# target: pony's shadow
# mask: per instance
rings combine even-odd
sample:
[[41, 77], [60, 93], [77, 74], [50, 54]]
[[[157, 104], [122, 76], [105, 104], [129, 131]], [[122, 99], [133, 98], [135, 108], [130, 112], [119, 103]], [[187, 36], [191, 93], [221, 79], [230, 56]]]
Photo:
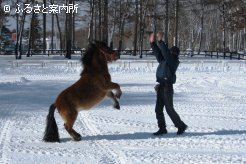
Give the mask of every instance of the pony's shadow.
[[[246, 136], [246, 130], [219, 130], [221, 131], [211, 132], [187, 132], [182, 135], [178, 135], [177, 137], [176, 133], [172, 132], [168, 133], [168, 134], [160, 136], [153, 136], [152, 133], [148, 132], [138, 132], [134, 133], [118, 134], [96, 135], [94, 136], [84, 136], [81, 141], [85, 140], [89, 141], [89, 140], [93, 141], [94, 140], [141, 140], [145, 139], [164, 138], [168, 138], [187, 137], [196, 137], [210, 135], [238, 135], [245, 134]], [[71, 141], [71, 138], [65, 138], [61, 139], [61, 142], [66, 142]]]

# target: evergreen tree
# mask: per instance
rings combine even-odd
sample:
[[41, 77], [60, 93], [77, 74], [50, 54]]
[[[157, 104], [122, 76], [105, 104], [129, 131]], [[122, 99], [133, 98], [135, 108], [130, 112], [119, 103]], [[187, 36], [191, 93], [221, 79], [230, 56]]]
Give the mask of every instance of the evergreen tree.
[[30, 26], [29, 27], [25, 32], [24, 36], [28, 41], [28, 50], [27, 55], [29, 58], [30, 54], [30, 49], [31, 49], [35, 52], [37, 52], [42, 49], [42, 36], [41, 32], [42, 32], [40, 21], [38, 17], [38, 14], [34, 12], [33, 11], [31, 18]]
[[42, 44], [41, 37], [42, 37], [41, 30], [42, 32], [40, 21], [38, 17], [38, 14], [36, 13], [35, 12], [32, 18], [31, 27], [31, 48], [35, 50], [39, 50], [42, 48]]

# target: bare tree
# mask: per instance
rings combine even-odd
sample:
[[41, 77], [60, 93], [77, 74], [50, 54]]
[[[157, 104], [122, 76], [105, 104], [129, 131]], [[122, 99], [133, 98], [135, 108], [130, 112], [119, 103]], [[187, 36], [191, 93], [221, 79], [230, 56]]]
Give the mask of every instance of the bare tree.
[[[46, 54], [46, 14], [46, 10], [44, 10], [45, 12], [43, 12], [43, 54]], [[46, 9], [46, 0], [43, 0], [43, 5], [44, 9]]]
[[123, 41], [123, 37], [125, 26], [126, 19], [129, 17], [129, 12], [130, 2], [129, 4], [128, 0], [125, 2], [123, 2], [120, 0], [119, 5], [119, 27], [118, 25], [119, 31], [119, 39], [118, 52], [120, 56], [122, 48]]
[[146, 25], [145, 24], [145, 20], [147, 13], [147, 7], [149, 3], [149, 0], [146, 0], [144, 5], [142, 0], [141, 2], [140, 0], [140, 58], [142, 58], [143, 49], [143, 45], [144, 35]]
[[[34, 15], [34, 10], [32, 10], [31, 18], [29, 27], [28, 42], [28, 48], [26, 56], [29, 57], [30, 57], [30, 53], [31, 45], [32, 35], [30, 34], [32, 34], [31, 30], [32, 32], [32, 27]], [[31, 0], [32, 6], [34, 4], [34, 0]]]
[[165, 9], [166, 9], [165, 20], [165, 42], [167, 45], [168, 47], [168, 30], [169, 16], [169, 0], [166, 0]]
[[[0, 9], [0, 36], [2, 36], [2, 30], [4, 26], [4, 22], [7, 22], [6, 16], [7, 18], [8, 14], [3, 11], [1, 7]], [[2, 50], [2, 37], [0, 37], [0, 50]], [[0, 0], [0, 4], [2, 7], [3, 0]], [[0, 56], [2, 52], [3, 51], [0, 51]]]
[[138, 24], [139, 16], [139, 12], [138, 14], [139, 10], [138, 12], [139, 9], [138, 6], [139, 8], [139, 4], [138, 0], [135, 0], [135, 20], [134, 24], [135, 22], [134, 29], [134, 33], [133, 48], [133, 56], [136, 56], [137, 54], [137, 42], [138, 38], [137, 40], [138, 36], [138, 26], [139, 22]]
[[201, 23], [200, 38], [199, 45], [198, 54], [200, 54], [202, 43], [203, 39], [203, 35], [204, 23], [204, 6], [205, 8], [204, 0], [201, 0]]
[[179, 0], [176, 0], [175, 13], [175, 40], [174, 45], [178, 46], [178, 30], [179, 24], [178, 26], [179, 18]]
[[[16, 48], [16, 59], [22, 59], [22, 42], [24, 30], [24, 26], [26, 18], [27, 12], [25, 11], [24, 10], [21, 16], [21, 20], [19, 25], [19, 13], [17, 16], [17, 25], [19, 30], [18, 31], [17, 37]], [[23, 6], [26, 6], [24, 5], [29, 3], [29, 1], [27, 0], [23, 3]], [[19, 12], [18, 10], [20, 6], [17, 6], [17, 12]], [[17, 1], [17, 5], [19, 5], [19, 1]]]
[[[149, 48], [147, 32], [156, 30], [165, 32], [164, 39], [166, 43], [178, 45], [183, 50], [190, 48], [199, 52], [206, 50], [236, 51], [245, 49], [246, 41], [246, 21], [245, 17], [246, 3], [244, 0], [167, 0], [136, 0], [132, 1], [128, 0], [123, 1], [117, 0], [112, 1], [104, 0], [82, 0], [84, 1], [76, 1], [81, 4], [85, 2], [89, 9], [84, 10], [89, 12], [83, 19], [81, 15], [72, 13], [66, 15], [66, 18], [57, 14], [53, 15], [54, 19], [46, 19], [46, 13], [43, 13], [43, 53], [46, 53], [46, 37], [47, 33], [46, 24], [51, 24], [53, 28], [56, 20], [60, 41], [60, 47], [67, 49], [66, 54], [66, 58], [71, 58], [71, 50], [80, 39], [80, 46], [85, 46], [86, 43], [95, 39], [102, 40], [113, 46], [113, 42], [118, 48], [119, 52], [125, 47], [132, 47], [133, 51], [133, 55], [137, 55], [137, 51], [140, 50], [140, 59], [142, 56], [142, 50]], [[16, 58], [21, 58], [22, 31], [24, 31], [25, 20], [29, 18], [24, 11], [15, 14], [18, 26], [16, 28], [17, 33], [16, 52]], [[77, 18], [82, 19], [87, 23], [89, 17], [89, 26], [83, 29], [78, 29], [75, 23]], [[76, 37], [79, 30], [83, 35], [88, 34], [88, 38], [80, 37]], [[49, 3], [65, 3], [61, 0], [50, 0]], [[74, 0], [66, 0], [66, 6], [69, 3], [74, 4]], [[44, 7], [46, 7], [47, 0], [42, 0]], [[23, 1], [17, 0], [14, 2], [22, 3]], [[24, 3], [31, 2], [31, 0], [25, 0]], [[59, 26], [65, 22], [65, 27]]]
[[90, 20], [89, 27], [88, 36], [88, 40], [90, 43], [93, 39], [93, 34], [92, 36], [93, 32], [92, 34], [93, 29], [93, 25], [94, 13], [95, 4], [95, 0], [90, 0]]
[[114, 45], [113, 44], [113, 39], [116, 29], [116, 25], [117, 13], [116, 15], [117, 11], [117, 7], [116, 6], [117, 2], [118, 1], [114, 0], [115, 1], [110, 3], [111, 5], [109, 12], [112, 13], [114, 13], [110, 15], [109, 18], [108, 18], [110, 23], [108, 23], [109, 28], [108, 26], [109, 31], [108, 32], [109, 34], [108, 37], [109, 35], [108, 39], [109, 45], [112, 49]]
[[60, 43], [60, 48], [62, 49], [63, 40], [61, 30], [59, 18], [57, 13], [55, 14], [56, 18], [57, 26], [59, 35]]
[[108, 43], [108, 0], [104, 0], [104, 5], [103, 3], [104, 9], [104, 15], [103, 19], [104, 17], [103, 22], [103, 35], [102, 38], [103, 36], [102, 41], [104, 41], [107, 45]]
[[[66, 15], [68, 16], [67, 21], [67, 26], [66, 24], [67, 29], [66, 34], [67, 34], [66, 41], [66, 55], [65, 57], [69, 59], [71, 59], [71, 55], [72, 41], [72, 30], [71, 32], [72, 26], [72, 13], [71, 11], [67, 14]], [[69, 0], [69, 4], [73, 4], [73, 0]]]

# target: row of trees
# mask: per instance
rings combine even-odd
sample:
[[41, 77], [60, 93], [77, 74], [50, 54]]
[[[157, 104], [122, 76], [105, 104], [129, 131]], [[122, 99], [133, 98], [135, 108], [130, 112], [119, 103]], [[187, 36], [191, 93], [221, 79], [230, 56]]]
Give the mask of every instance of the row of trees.
[[[96, 40], [101, 40], [106, 42], [111, 46], [118, 49], [119, 53], [123, 49], [128, 48], [133, 50], [133, 55], [137, 55], [137, 50], [140, 50], [140, 57], [142, 57], [141, 49], [149, 49], [148, 39], [149, 33], [159, 31], [163, 32], [163, 39], [170, 45], [178, 45], [182, 50], [191, 49], [199, 52], [204, 50], [221, 51], [244, 51], [246, 47], [246, 2], [243, 0], [109, 0], [50, 0], [14, 0], [11, 5], [15, 7], [18, 3], [24, 9], [26, 4], [34, 5], [41, 4], [44, 8], [52, 4], [61, 5], [78, 4], [79, 8], [77, 13], [73, 12], [67, 13], [65, 11], [53, 14], [47, 13], [38, 14], [33, 11], [30, 13], [24, 12], [20, 13], [12, 12], [12, 16], [16, 19], [17, 24], [16, 29], [17, 33], [16, 52], [16, 58], [21, 58], [22, 38], [28, 36], [28, 51], [27, 56], [30, 56], [30, 49], [34, 49], [42, 41], [42, 49], [44, 54], [46, 51], [46, 36], [52, 36], [52, 46], [53, 44], [53, 35], [60, 39], [60, 47], [66, 50], [66, 57], [71, 59], [71, 50], [77, 47], [86, 47], [89, 41]], [[0, 19], [4, 20], [8, 15], [0, 10]], [[0, 0], [1, 6], [4, 4], [4, 0]], [[1, 21], [0, 27], [2, 26], [4, 21]], [[24, 35], [24, 31], [28, 31], [26, 35]], [[58, 30], [58, 33], [53, 32]]]

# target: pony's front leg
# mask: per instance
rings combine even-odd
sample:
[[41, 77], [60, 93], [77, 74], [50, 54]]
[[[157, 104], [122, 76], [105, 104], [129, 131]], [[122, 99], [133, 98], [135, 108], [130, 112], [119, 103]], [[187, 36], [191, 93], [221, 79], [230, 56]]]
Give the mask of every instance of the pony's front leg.
[[116, 109], [120, 109], [120, 106], [118, 100], [117, 101], [116, 97], [112, 91], [109, 91], [106, 96], [110, 98], [113, 102], [113, 107]]
[[111, 82], [111, 83], [117, 87], [113, 88], [114, 89], [116, 90], [115, 97], [119, 99], [120, 99], [120, 98], [122, 94], [121, 88], [120, 88], [119, 84]]
[[116, 96], [119, 100], [122, 94], [122, 92], [120, 88], [120, 87], [117, 89], [116, 90], [115, 96]]
[[119, 99], [120, 99], [120, 98], [122, 94], [122, 90], [121, 92], [120, 85], [119, 84], [112, 82], [108, 82], [110, 83], [104, 84], [104, 89], [106, 90], [113, 91], [111, 90], [116, 90], [115, 97]]

